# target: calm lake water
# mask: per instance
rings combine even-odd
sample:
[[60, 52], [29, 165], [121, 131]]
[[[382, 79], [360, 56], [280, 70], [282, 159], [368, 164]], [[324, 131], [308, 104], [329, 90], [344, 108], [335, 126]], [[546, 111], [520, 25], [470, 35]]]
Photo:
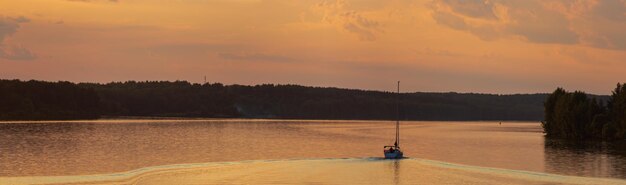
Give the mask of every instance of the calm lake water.
[[597, 145], [589, 147], [576, 147], [558, 142], [544, 139], [539, 123], [499, 122], [402, 122], [400, 143], [407, 159], [399, 160], [381, 160], [383, 145], [392, 145], [394, 136], [394, 122], [386, 121], [228, 120], [100, 120], [94, 121], [59, 122], [10, 122], [0, 123], [0, 184], [68, 183], [89, 184], [270, 184], [391, 184], [440, 183], [459, 184], [626, 184], [626, 154], [609, 145]]

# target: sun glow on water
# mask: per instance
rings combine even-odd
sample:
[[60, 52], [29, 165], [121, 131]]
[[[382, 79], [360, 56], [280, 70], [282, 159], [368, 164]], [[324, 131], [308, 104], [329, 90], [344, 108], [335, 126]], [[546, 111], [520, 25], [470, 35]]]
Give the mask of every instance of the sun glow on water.
[[607, 185], [618, 184], [626, 184], [626, 180], [567, 176], [535, 172], [471, 166], [430, 160], [409, 158], [398, 160], [387, 160], [379, 158], [345, 158], [343, 159], [302, 159], [280, 160], [257, 160], [249, 161], [182, 164], [148, 167], [130, 171], [118, 173], [77, 176], [48, 176], [26, 177], [0, 177], [0, 181], [14, 185], [43, 184], [97, 184], [101, 185], [118, 184], [150, 184], [154, 185], [163, 184], [305, 184], [309, 183], [326, 184], [475, 184], [599, 184]]

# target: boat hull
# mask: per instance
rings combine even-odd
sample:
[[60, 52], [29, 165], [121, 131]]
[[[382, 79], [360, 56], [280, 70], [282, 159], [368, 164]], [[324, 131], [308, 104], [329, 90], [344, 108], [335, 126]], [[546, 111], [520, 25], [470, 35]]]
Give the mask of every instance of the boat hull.
[[392, 152], [386, 151], [384, 153], [385, 159], [399, 159], [403, 158], [403, 154], [400, 150], [396, 150]]

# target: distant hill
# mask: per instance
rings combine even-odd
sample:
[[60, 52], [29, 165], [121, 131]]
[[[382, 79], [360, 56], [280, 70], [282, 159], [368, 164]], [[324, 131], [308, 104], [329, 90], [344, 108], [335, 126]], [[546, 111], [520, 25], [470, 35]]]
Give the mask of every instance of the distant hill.
[[[346, 119], [383, 120], [396, 119], [396, 97], [400, 102], [400, 118], [404, 120], [529, 120], [538, 121], [543, 119], [543, 103], [549, 94], [522, 94], [506, 95], [463, 93], [402, 93], [398, 96], [391, 92], [374, 91], [293, 85], [277, 85], [267, 84], [254, 86], [211, 84], [194, 84], [184, 81], [117, 82], [104, 84], [83, 83], [6, 80], [0, 80], [0, 120], [81, 119], [91, 119], [103, 116], [190, 117], [239, 118], [320, 119]], [[609, 98], [604, 96], [598, 96], [602, 99]]]

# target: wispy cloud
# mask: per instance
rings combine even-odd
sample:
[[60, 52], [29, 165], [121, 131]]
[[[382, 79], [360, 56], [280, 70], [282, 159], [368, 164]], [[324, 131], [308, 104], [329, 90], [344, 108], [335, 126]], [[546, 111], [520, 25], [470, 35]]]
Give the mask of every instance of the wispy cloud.
[[0, 58], [2, 58], [12, 60], [31, 60], [37, 58], [37, 55], [35, 54], [30, 50], [19, 45], [7, 45], [9, 46], [4, 45], [0, 45]]
[[493, 8], [494, 10], [494, 3], [489, 1], [475, 0], [443, 0], [440, 2], [450, 6], [453, 11], [463, 15], [475, 18], [490, 19], [494, 20], [499, 18], [494, 13]]
[[22, 16], [18, 17], [5, 17], [0, 15], [0, 41], [3, 41], [8, 37], [16, 33], [19, 28], [21, 23], [26, 23], [31, 21], [27, 18]]
[[7, 38], [11, 36], [17, 32], [21, 26], [19, 25], [25, 23], [30, 22], [30, 19], [22, 16], [18, 17], [8, 17], [0, 16], [0, 58], [11, 60], [31, 60], [36, 58], [36, 55], [30, 50], [20, 45], [15, 45], [7, 42]]
[[360, 40], [367, 41], [373, 41], [377, 39], [376, 35], [383, 32], [380, 23], [377, 21], [367, 17], [361, 13], [354, 10], [350, 10], [346, 7], [348, 6], [346, 2], [341, 0], [337, 0], [333, 1], [326, 1], [316, 4], [312, 10], [323, 13], [322, 21], [332, 24], [336, 25], [344, 30], [357, 35]]

